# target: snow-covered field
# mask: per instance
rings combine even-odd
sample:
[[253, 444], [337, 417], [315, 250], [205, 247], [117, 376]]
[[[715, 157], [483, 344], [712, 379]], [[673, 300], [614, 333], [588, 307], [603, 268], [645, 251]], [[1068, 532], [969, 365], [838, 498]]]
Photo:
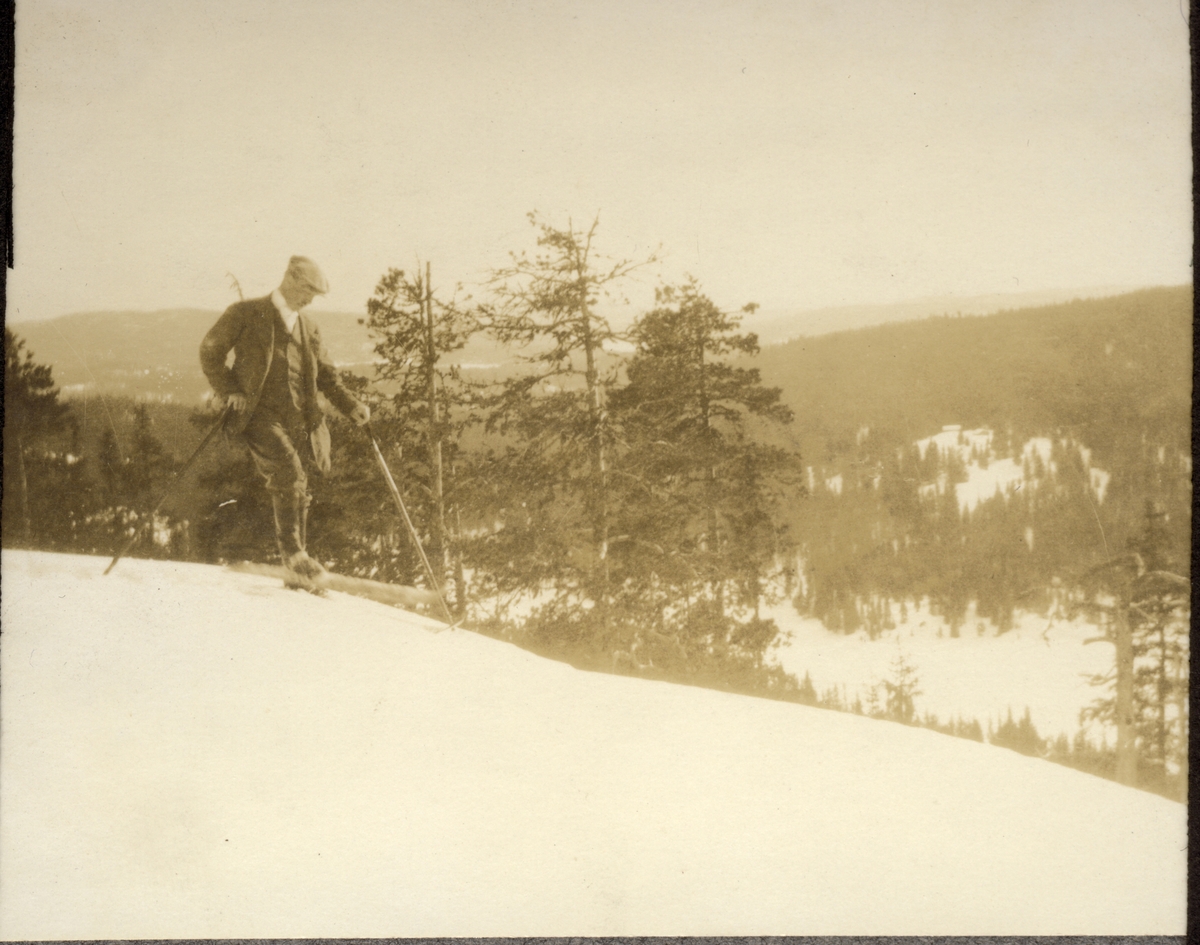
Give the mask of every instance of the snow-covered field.
[[2, 560], [0, 663], [0, 936], [6, 939], [601, 935], [1036, 934], [1182, 934], [1185, 928], [1186, 810], [1183, 805], [999, 748], [851, 715], [655, 682], [580, 672], [490, 639], [357, 599], [288, 593], [268, 579], [209, 566], [128, 560], [105, 578], [102, 559], [5, 551]]
[[835, 688], [844, 703], [868, 702], [871, 689], [894, 677], [898, 659], [915, 669], [919, 692], [914, 701], [918, 715], [933, 714], [943, 721], [978, 719], [984, 731], [1003, 722], [1010, 713], [1018, 721], [1027, 709], [1040, 736], [1051, 739], [1062, 733], [1072, 738], [1081, 727], [1092, 741], [1114, 743], [1115, 733], [1098, 723], [1080, 725], [1080, 711], [1107, 693], [1089, 684], [1090, 675], [1108, 672], [1113, 666], [1113, 646], [1106, 642], [1084, 643], [1103, 635], [1100, 628], [1083, 620], [1051, 620], [1035, 613], [1017, 612], [1013, 629], [999, 636], [994, 626], [969, 619], [955, 639], [943, 619], [930, 614], [926, 605], [910, 609], [905, 621], [872, 641], [864, 629], [850, 635], [830, 632], [817, 620], [800, 617], [789, 602], [764, 610], [791, 638], [773, 654], [779, 665], [802, 680], [807, 671], [818, 694]]

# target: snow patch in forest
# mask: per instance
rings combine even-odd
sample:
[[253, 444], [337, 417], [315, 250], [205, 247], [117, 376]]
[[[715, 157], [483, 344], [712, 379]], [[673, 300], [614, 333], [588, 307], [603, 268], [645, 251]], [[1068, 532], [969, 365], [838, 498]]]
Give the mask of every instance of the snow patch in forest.
[[[981, 503], [999, 495], [1011, 497], [1024, 488], [1036, 488], [1039, 480], [1038, 469], [1054, 473], [1058, 465], [1052, 460], [1053, 442], [1047, 436], [1028, 439], [1020, 450], [1019, 459], [997, 456], [994, 450], [995, 433], [987, 427], [963, 431], [959, 425], [948, 425], [940, 433], [915, 441], [920, 456], [923, 461], [930, 447], [937, 449], [945, 461], [952, 456], [964, 469], [965, 481], [954, 483], [955, 495], [961, 512], [972, 512]], [[1110, 477], [1109, 472], [1091, 465], [1092, 450], [1073, 441], [1063, 441], [1063, 447], [1077, 449], [1088, 476], [1089, 487], [1097, 502], [1103, 503]], [[942, 472], [937, 482], [924, 485], [920, 491], [926, 498], [945, 493], [950, 484], [948, 473]]]

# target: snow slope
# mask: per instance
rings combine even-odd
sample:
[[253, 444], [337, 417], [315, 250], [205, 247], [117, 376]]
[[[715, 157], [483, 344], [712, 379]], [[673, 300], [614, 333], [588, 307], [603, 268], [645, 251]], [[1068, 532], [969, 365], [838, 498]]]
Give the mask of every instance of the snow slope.
[[5, 551], [2, 560], [0, 803], [0, 936], [7, 939], [753, 934], [1183, 934], [1185, 919], [1185, 807], [1155, 796], [989, 746], [844, 714], [659, 683], [580, 672], [501, 643], [361, 600], [286, 592], [268, 579], [199, 565], [127, 560], [105, 578], [101, 559]]

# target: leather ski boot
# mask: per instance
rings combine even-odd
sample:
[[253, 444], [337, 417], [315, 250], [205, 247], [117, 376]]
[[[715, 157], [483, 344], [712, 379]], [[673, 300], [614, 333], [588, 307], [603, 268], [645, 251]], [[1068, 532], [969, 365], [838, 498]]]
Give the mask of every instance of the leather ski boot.
[[273, 493], [271, 497], [275, 519], [277, 541], [282, 562], [289, 573], [284, 586], [291, 589], [302, 589], [321, 596], [325, 593], [318, 583], [320, 576], [326, 572], [323, 566], [307, 554], [304, 545], [304, 535], [306, 527], [308, 496], [292, 492], [280, 494]]

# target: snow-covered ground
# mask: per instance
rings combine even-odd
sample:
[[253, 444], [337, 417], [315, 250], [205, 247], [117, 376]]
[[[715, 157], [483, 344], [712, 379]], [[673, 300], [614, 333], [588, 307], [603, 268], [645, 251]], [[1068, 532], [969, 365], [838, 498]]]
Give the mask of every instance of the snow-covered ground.
[[5, 551], [2, 560], [0, 663], [0, 936], [6, 939], [603, 935], [1036, 934], [1184, 934], [1186, 809], [1178, 803], [991, 746], [842, 713], [571, 669], [504, 644], [362, 600], [287, 592], [268, 579], [199, 565], [127, 560], [106, 578], [102, 559]]
[[1090, 676], [1112, 670], [1114, 649], [1108, 642], [1083, 642], [1103, 635], [1100, 628], [1083, 620], [1051, 620], [1035, 613], [1017, 612], [1012, 630], [1000, 635], [992, 625], [969, 618], [955, 639], [944, 619], [930, 614], [926, 603], [910, 608], [905, 621], [871, 641], [865, 629], [850, 635], [830, 632], [817, 620], [799, 616], [789, 602], [764, 610], [791, 639], [774, 653], [778, 664], [801, 680], [808, 672], [818, 695], [835, 688], [843, 702], [850, 705], [857, 698], [867, 705], [871, 689], [894, 677], [898, 658], [915, 669], [919, 692], [914, 701], [918, 715], [935, 714], [941, 721], [978, 719], [985, 733], [990, 725], [997, 726], [1010, 714], [1018, 721], [1027, 709], [1039, 735], [1051, 739], [1062, 733], [1071, 738], [1082, 728], [1093, 742], [1112, 742], [1116, 734], [1098, 723], [1080, 724], [1080, 711], [1107, 693], [1089, 684]]

